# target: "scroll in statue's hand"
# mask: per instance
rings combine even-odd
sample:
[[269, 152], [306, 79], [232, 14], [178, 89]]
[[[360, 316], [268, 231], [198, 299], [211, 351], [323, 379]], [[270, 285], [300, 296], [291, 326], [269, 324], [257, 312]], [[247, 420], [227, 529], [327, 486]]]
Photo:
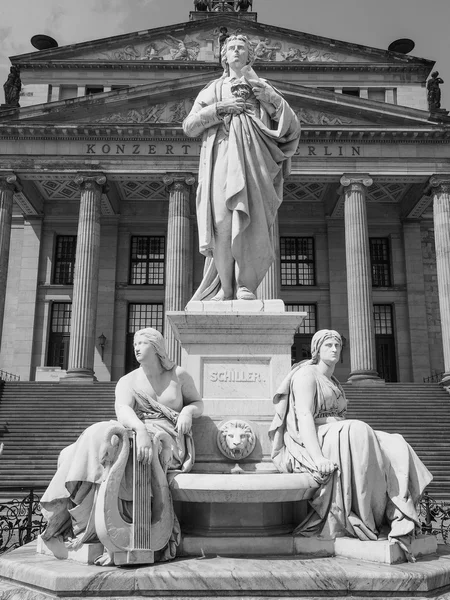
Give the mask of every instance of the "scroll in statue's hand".
[[150, 464], [152, 459], [152, 440], [150, 434], [145, 430], [138, 430], [136, 433], [136, 437], [137, 457], [138, 461]]
[[191, 414], [182, 410], [179, 415], [178, 417], [177, 424], [177, 429], [180, 434], [184, 434], [189, 433], [192, 427], [192, 418]]

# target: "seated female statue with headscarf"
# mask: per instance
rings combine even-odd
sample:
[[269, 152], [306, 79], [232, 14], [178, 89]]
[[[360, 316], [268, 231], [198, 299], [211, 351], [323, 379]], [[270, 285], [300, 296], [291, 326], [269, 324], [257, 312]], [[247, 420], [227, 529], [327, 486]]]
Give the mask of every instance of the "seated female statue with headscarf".
[[[140, 476], [144, 485], [150, 480], [149, 507], [143, 507], [139, 514], [147, 514], [148, 538], [151, 542], [151, 551], [157, 551], [156, 561], [174, 558], [180, 539], [180, 529], [173, 507], [167, 479], [168, 471], [188, 472], [192, 468], [195, 457], [191, 431], [192, 419], [201, 416], [204, 405], [190, 376], [167, 357], [163, 338], [159, 332], [151, 328], [136, 331], [134, 338], [134, 352], [140, 367], [120, 379], [117, 384], [115, 406], [117, 421], [107, 421], [94, 424], [84, 431], [76, 442], [61, 452], [56, 473], [41, 500], [42, 511], [48, 523], [42, 539], [60, 538], [69, 548], [76, 549], [83, 544], [101, 541], [107, 552], [97, 560], [97, 564], [113, 564], [115, 554], [130, 550], [135, 535], [130, 533], [128, 524], [133, 521], [133, 487]], [[129, 435], [134, 437], [136, 464], [129, 450]], [[121, 540], [113, 537], [122, 529]]]
[[307, 472], [320, 485], [309, 503], [308, 515], [293, 533], [302, 536], [322, 535], [327, 538], [352, 537], [367, 541], [381, 539], [385, 536], [402, 547], [408, 560], [414, 560], [410, 550], [410, 544], [419, 525], [417, 506], [424, 489], [433, 477], [401, 435], [375, 431], [363, 421], [346, 419], [347, 402], [343, 388], [333, 374], [342, 349], [342, 337], [334, 330], [321, 330], [313, 336], [311, 348], [312, 359], [295, 364], [281, 385], [274, 399], [276, 413], [268, 434], [272, 442], [272, 459], [280, 472]]

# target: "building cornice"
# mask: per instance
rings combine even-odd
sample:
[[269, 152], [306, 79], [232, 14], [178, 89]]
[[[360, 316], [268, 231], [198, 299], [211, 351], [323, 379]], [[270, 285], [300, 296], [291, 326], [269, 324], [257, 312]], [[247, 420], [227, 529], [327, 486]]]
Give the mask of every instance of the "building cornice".
[[[162, 141], [175, 139], [189, 142], [193, 140], [185, 136], [181, 126], [161, 125], [143, 126], [139, 124], [114, 125], [110, 124], [64, 125], [21, 124], [0, 124], [0, 140], [9, 140], [26, 139], [30, 140], [63, 139], [67, 141], [74, 140], [137, 140], [156, 139]], [[312, 126], [302, 126], [301, 143], [306, 141], [331, 142], [337, 143], [345, 141], [363, 143], [450, 143], [450, 125], [418, 128], [410, 127], [375, 127], [358, 125], [354, 126], [332, 126], [314, 125]]]
[[[118, 61], [103, 60], [55, 60], [40, 62], [35, 61], [29, 62], [20, 62], [21, 71], [64, 70], [89, 70], [146, 71], [150, 72], [167, 71], [192, 71], [196, 72], [207, 71], [218, 71], [217, 62], [194, 61], [190, 62], [182, 61]], [[384, 63], [373, 63], [301, 62], [297, 63], [283, 62], [266, 62], [262, 61], [257, 63], [257, 67], [260, 71], [269, 72], [358, 72], [393, 73], [400, 73], [411, 72], [422, 74], [426, 77], [430, 70], [430, 65], [403, 63], [396, 64]]]

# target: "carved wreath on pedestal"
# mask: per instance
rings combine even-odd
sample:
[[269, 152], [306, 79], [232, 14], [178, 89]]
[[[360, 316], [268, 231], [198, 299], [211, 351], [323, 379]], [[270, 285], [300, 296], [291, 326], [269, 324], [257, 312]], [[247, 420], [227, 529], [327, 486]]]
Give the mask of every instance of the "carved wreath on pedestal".
[[244, 459], [252, 453], [256, 444], [256, 436], [252, 427], [248, 422], [237, 419], [233, 419], [220, 424], [217, 436], [217, 444], [220, 451], [223, 455], [230, 459], [237, 461]]

